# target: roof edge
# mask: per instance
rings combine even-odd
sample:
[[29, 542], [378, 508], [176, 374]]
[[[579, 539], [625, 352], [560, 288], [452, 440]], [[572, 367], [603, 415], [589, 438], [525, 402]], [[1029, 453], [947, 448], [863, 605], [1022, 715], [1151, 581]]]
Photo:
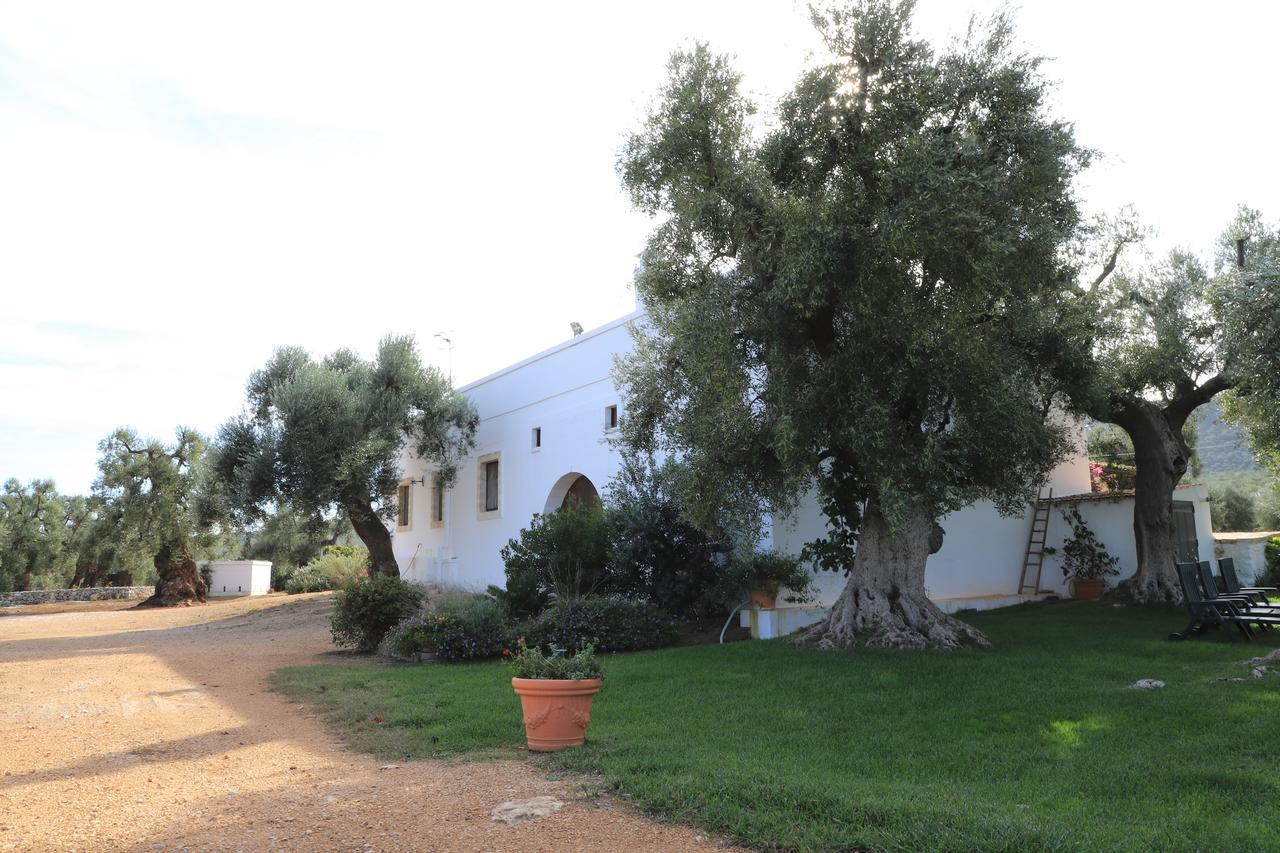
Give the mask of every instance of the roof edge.
[[642, 310], [636, 310], [612, 321], [573, 337], [568, 340], [480, 378], [456, 389], [459, 393], [465, 393], [560, 352], [571, 348], [640, 318], [645, 314]]

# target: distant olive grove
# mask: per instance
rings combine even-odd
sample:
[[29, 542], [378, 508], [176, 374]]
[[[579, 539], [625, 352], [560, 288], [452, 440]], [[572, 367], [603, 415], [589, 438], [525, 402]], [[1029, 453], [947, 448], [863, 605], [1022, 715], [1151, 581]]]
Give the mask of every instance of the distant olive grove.
[[278, 504], [251, 526], [224, 519], [205, 476], [206, 441], [192, 430], [180, 430], [172, 444], [139, 438], [132, 430], [118, 429], [100, 443], [99, 474], [89, 495], [61, 493], [51, 479], [7, 480], [0, 495], [0, 592], [34, 589], [155, 584], [158, 580], [157, 555], [185, 545], [193, 562], [221, 559], [264, 559], [273, 561], [273, 578], [282, 579], [320, 554], [325, 545], [350, 543], [354, 537], [346, 519], [304, 514], [287, 503]]

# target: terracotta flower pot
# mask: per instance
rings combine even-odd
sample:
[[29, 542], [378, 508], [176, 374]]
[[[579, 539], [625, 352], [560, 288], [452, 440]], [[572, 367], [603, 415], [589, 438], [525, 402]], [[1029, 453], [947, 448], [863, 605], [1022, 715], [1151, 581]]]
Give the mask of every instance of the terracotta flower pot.
[[602, 679], [565, 680], [512, 678], [512, 685], [521, 701], [529, 749], [535, 751], [555, 751], [583, 745], [594, 696], [601, 689]]
[[1073, 596], [1078, 599], [1087, 600], [1091, 600], [1101, 598], [1105, 591], [1105, 580], [1102, 578], [1092, 578], [1088, 579], [1076, 578], [1073, 583]]
[[779, 585], [775, 584], [768, 587], [760, 589], [755, 589], [750, 592], [750, 600], [753, 605], [761, 609], [772, 609], [776, 607], [777, 597], [779, 589]]

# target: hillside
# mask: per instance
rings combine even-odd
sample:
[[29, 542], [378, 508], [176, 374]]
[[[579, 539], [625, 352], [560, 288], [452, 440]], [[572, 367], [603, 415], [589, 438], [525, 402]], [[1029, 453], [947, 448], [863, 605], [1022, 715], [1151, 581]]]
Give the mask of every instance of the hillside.
[[1244, 435], [1241, 429], [1223, 420], [1221, 409], [1217, 401], [1211, 401], [1198, 410], [1199, 422], [1198, 452], [1204, 476], [1242, 472], [1260, 472], [1261, 468], [1248, 446]]

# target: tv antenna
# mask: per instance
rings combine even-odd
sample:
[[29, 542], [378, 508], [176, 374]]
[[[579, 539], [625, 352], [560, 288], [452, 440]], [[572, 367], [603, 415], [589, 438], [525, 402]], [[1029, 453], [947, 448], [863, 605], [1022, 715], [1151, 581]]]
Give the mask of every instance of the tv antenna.
[[443, 347], [447, 352], [448, 378], [451, 386], [453, 382], [452, 363], [452, 353], [455, 345], [453, 336], [454, 334], [453, 329], [446, 332], [436, 332], [433, 337], [443, 342]]

